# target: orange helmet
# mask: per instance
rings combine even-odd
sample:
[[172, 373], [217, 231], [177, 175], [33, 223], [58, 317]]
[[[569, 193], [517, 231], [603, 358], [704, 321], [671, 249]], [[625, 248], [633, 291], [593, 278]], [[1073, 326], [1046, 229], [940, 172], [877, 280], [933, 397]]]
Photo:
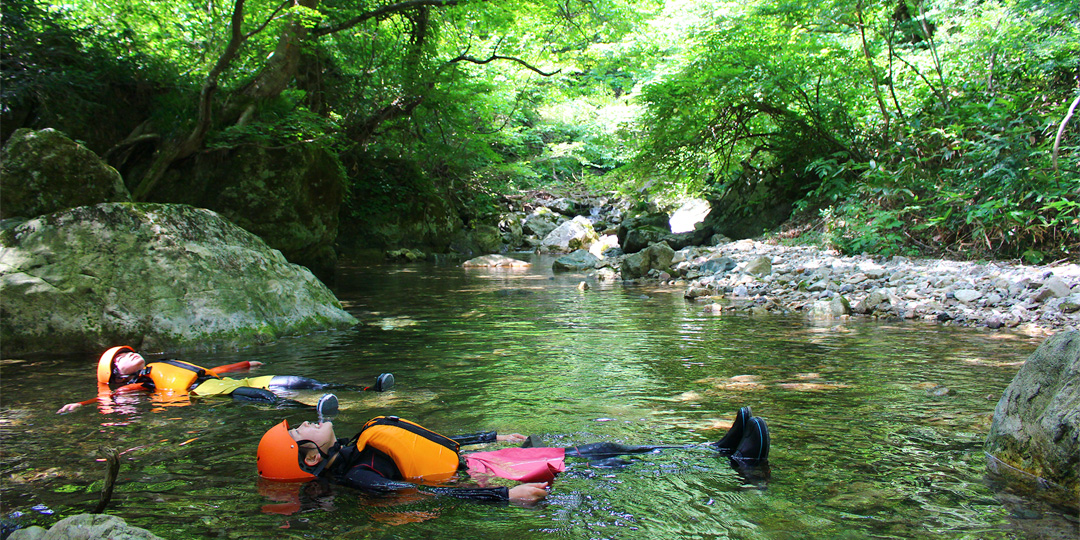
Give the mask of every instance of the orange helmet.
[[102, 354], [99, 360], [97, 368], [97, 379], [99, 383], [108, 384], [110, 381], [112, 373], [112, 363], [116, 356], [122, 352], [137, 352], [129, 346], [117, 346], [109, 349]]
[[298, 444], [288, 433], [289, 427], [286, 419], [265, 433], [260, 441], [257, 452], [257, 468], [260, 476], [267, 479], [281, 481], [303, 481], [312, 479], [316, 476], [301, 469], [299, 462], [299, 453]]

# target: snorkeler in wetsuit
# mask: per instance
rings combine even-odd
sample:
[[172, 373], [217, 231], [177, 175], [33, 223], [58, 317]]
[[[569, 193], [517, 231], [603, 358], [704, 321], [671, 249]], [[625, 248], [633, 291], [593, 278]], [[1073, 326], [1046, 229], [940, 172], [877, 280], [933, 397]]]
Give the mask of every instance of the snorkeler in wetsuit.
[[[529, 482], [510, 487], [454, 487], [424, 484], [444, 482], [463, 467], [459, 446], [500, 441], [524, 443], [523, 448], [530, 448], [532, 439], [519, 434], [499, 435], [494, 431], [462, 436], [446, 437], [403, 419], [391, 416], [372, 419], [352, 439], [337, 438], [331, 422], [303, 423], [291, 430], [287, 421], [283, 421], [266, 432], [260, 441], [257, 453], [257, 469], [262, 478], [279, 481], [301, 481], [320, 478], [373, 493], [384, 494], [414, 489], [435, 494], [478, 500], [532, 503], [544, 498], [549, 482]], [[731, 458], [732, 464], [744, 468], [767, 469], [770, 443], [768, 429], [763, 419], [751, 415], [749, 407], [742, 407], [726, 437], [708, 446]], [[622, 455], [646, 453], [665, 448], [687, 448], [687, 446], [629, 445], [605, 442], [556, 449], [560, 456], [602, 460]], [[323, 404], [333, 407], [333, 400], [328, 399]]]
[[[394, 376], [388, 373], [380, 374], [372, 387], [359, 387], [347, 385], [324, 383], [306, 377], [271, 375], [240, 379], [221, 377], [221, 374], [246, 370], [261, 365], [258, 361], [246, 361], [208, 369], [183, 361], [168, 359], [147, 364], [144, 357], [129, 346], [119, 346], [108, 349], [99, 359], [97, 370], [99, 397], [65, 405], [57, 413], [69, 412], [83, 405], [90, 404], [117, 394], [133, 392], [150, 392], [157, 396], [169, 396], [173, 398], [186, 399], [189, 393], [201, 396], [228, 395], [236, 399], [265, 403], [270, 405], [288, 407], [310, 407], [305, 404], [276, 395], [273, 390], [277, 389], [300, 390], [321, 390], [334, 389], [387, 391], [394, 385]], [[111, 385], [121, 385], [113, 391]]]

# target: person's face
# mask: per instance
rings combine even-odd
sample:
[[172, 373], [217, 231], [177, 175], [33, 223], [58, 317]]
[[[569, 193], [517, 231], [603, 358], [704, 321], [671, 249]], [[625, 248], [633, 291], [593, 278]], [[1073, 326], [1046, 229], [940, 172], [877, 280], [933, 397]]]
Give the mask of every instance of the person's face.
[[290, 436], [296, 441], [300, 441], [307, 440], [316, 443], [323, 452], [328, 452], [336, 441], [336, 436], [334, 432], [332, 422], [313, 423], [305, 421], [296, 427], [289, 430]]
[[140, 354], [133, 352], [125, 352], [115, 356], [114, 363], [118, 372], [123, 375], [130, 375], [138, 372], [145, 368], [145, 360]]

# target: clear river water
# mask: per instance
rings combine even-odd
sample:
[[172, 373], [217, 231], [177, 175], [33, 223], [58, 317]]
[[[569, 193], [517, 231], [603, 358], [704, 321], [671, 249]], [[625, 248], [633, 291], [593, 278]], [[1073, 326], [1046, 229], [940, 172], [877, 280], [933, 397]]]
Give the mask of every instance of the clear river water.
[[[209, 367], [242, 360], [264, 361], [257, 374], [293, 374], [367, 385], [380, 372], [393, 372], [398, 382], [393, 392], [338, 393], [342, 410], [335, 420], [338, 436], [350, 435], [373, 415], [394, 414], [451, 435], [490, 429], [536, 435], [553, 445], [608, 441], [663, 444], [708, 443], [722, 436], [739, 406], [748, 405], [768, 423], [772, 437], [770, 479], [749, 483], [708, 448], [696, 447], [628, 457], [618, 467], [571, 460], [543, 504], [521, 507], [415, 495], [375, 498], [347, 488], [259, 482], [253, 463], [260, 434], [284, 417], [296, 422], [314, 417], [310, 412], [267, 408], [223, 398], [202, 398], [187, 406], [157, 403], [136, 394], [106, 413], [91, 405], [67, 415], [54, 414], [61, 405], [94, 396], [93, 357], [4, 358], [0, 378], [0, 516], [9, 522], [50, 524], [60, 517], [93, 510], [106, 473], [99, 449], [108, 446], [121, 452], [121, 470], [108, 511], [165, 538], [514, 539], [1076, 538], [1076, 521], [1053, 508], [997, 488], [987, 478], [983, 445], [998, 398], [1041, 338], [1005, 332], [939, 326], [923, 322], [811, 321], [796, 317], [713, 314], [683, 299], [681, 289], [591, 282], [589, 290], [579, 290], [582, 274], [552, 274], [550, 257], [520, 255], [536, 263], [526, 270], [466, 269], [451, 264], [341, 268], [334, 292], [362, 323], [353, 329], [285, 339], [266, 346], [186, 354], [183, 359]], [[319, 394], [302, 392], [294, 397], [313, 403]]]

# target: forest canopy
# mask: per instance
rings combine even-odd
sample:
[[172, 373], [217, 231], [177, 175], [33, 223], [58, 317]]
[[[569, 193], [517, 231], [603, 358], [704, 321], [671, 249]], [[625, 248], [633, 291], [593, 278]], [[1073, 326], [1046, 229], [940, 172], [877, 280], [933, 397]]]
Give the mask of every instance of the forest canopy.
[[[393, 212], [395, 200], [419, 190], [449, 198], [463, 214], [479, 219], [495, 214], [498, 193], [564, 186], [664, 200], [692, 194], [716, 199], [748, 186], [764, 196], [740, 202], [746, 216], [781, 201], [793, 205], [795, 221], [845, 252], [1017, 257], [1036, 263], [1077, 256], [1080, 242], [1080, 121], [1072, 118], [1080, 101], [1080, 4], [1047, 0], [827, 0], [823, 1], [573, 0], [480, 1], [476, 0], [225, 0], [166, 2], [139, 0], [69, 0], [61, 3], [9, 0], [2, 4], [4, 135], [32, 118], [63, 116], [86, 125], [85, 141], [117, 167], [136, 200], [151, 198], [169, 167], [199, 151], [243, 145], [317, 145], [339, 156], [353, 195], [344, 212]], [[112, 131], [101, 125], [94, 95], [120, 92], [145, 113], [116, 114]]]

